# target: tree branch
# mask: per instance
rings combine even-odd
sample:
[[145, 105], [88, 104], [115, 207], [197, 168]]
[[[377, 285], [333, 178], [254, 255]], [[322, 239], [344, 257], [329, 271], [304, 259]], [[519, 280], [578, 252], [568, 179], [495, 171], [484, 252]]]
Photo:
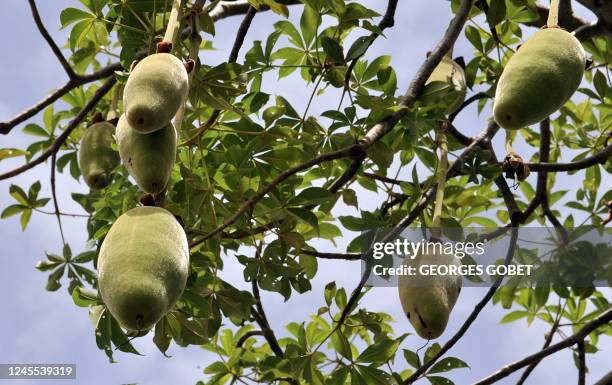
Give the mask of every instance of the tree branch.
[[[245, 14], [251, 6], [248, 0], [236, 0], [234, 1], [220, 1], [213, 9], [209, 11], [209, 15], [213, 21], [217, 21], [228, 17]], [[297, 0], [282, 0], [276, 2], [286, 5], [301, 5], [302, 3]], [[261, 6], [258, 11], [266, 11], [270, 9], [269, 7], [265, 6]]]
[[261, 328], [262, 334], [268, 342], [272, 350], [278, 358], [282, 358], [284, 354], [270, 326], [266, 316], [262, 305], [258, 287], [257, 280], [254, 278], [252, 282], [252, 289], [254, 297], [256, 301], [256, 309], [251, 308], [251, 313]]
[[123, 68], [120, 63], [115, 63], [87, 75], [76, 75], [60, 88], [56, 90], [44, 99], [29, 108], [18, 115], [5, 122], [0, 122], [0, 134], [7, 134], [17, 125], [35, 115], [46, 107], [74, 89], [88, 83], [109, 77], [116, 71], [122, 70]]
[[246, 340], [251, 337], [256, 336], [262, 336], [265, 334], [260, 330], [251, 330], [253, 331], [249, 331], [242, 336], [240, 338], [237, 342], [236, 345], [237, 348], [241, 348]]
[[483, 92], [479, 92], [475, 94], [466, 99], [457, 110], [452, 113], [448, 116], [448, 120], [452, 123], [458, 114], [465, 108], [474, 102], [481, 99], [490, 97], [487, 93]]
[[612, 384], [612, 371], [611, 371], [607, 373], [607, 374], [594, 384], [592, 385], [609, 385], [611, 382]]
[[[471, 326], [481, 312], [493, 296], [504, 278], [504, 276], [498, 276], [492, 286], [478, 303], [460, 328], [450, 340], [444, 344], [438, 353], [416, 370], [404, 383], [406, 385], [411, 384], [416, 381], [436, 362], [459, 341]], [[518, 238], [518, 228], [514, 222], [511, 231], [510, 241], [506, 256], [504, 261], [504, 265], [508, 265], [512, 260]]]
[[501, 369], [487, 377], [473, 384], [474, 385], [486, 385], [491, 384], [507, 376], [521, 368], [526, 366], [537, 360], [540, 360], [550, 355], [584, 340], [588, 335], [590, 333], [603, 325], [610, 323], [612, 320], [612, 308], [606, 311], [596, 318], [587, 323], [583, 328], [569, 337], [549, 347], [513, 363], [506, 365]]
[[75, 79], [77, 76], [73, 69], [64, 56], [59, 48], [53, 40], [42, 22], [36, 5], [34, 0], [28, 0], [31, 10], [33, 18], [37, 27], [39, 31], [50, 47], [67, 74], [70, 79]]
[[311, 256], [324, 259], [347, 260], [351, 261], [356, 260], [362, 260], [362, 253], [344, 253], [322, 252], [314, 250], [303, 249], [299, 251], [301, 254], [305, 254]]
[[566, 163], [550, 163], [546, 162], [538, 163], [526, 163], [529, 167], [531, 171], [549, 171], [553, 172], [564, 171], [575, 171], [587, 168], [596, 164], [605, 164], [612, 155], [612, 144], [606, 147], [601, 151], [590, 157], [578, 161]]
[[7, 179], [20, 174], [30, 169], [43, 162], [48, 158], [59, 151], [59, 150], [72, 132], [104, 96], [108, 93], [115, 83], [116, 81], [115, 77], [110, 77], [95, 93], [88, 103], [85, 105], [67, 126], [63, 133], [55, 140], [51, 146], [35, 159], [17, 168], [2, 174], [0, 174], [0, 180]]
[[585, 351], [584, 340], [581, 340], [577, 342], [577, 344], [579, 369], [578, 376], [578, 385], [585, 385], [586, 383], [586, 362]]

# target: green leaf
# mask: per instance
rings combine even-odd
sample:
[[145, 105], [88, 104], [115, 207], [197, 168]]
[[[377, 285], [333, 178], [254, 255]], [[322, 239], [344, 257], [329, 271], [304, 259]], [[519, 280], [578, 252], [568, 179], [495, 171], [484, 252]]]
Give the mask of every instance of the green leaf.
[[309, 5], [304, 6], [302, 15], [300, 21], [300, 27], [302, 32], [302, 36], [305, 43], [306, 47], [310, 47], [315, 37], [317, 29], [320, 24], [320, 16], [318, 12]]
[[335, 40], [326, 36], [324, 36], [321, 41], [322, 48], [328, 57], [335, 63], [344, 63], [344, 58], [343, 49], [341, 45]]
[[0, 216], [1, 219], [4, 219], [10, 217], [19, 213], [28, 208], [26, 207], [29, 207], [24, 205], [18, 204], [15, 205], [12, 205], [5, 208]]
[[418, 369], [421, 365], [420, 357], [414, 352], [410, 350], [404, 349], [403, 350], [404, 357], [407, 363], [413, 367]]
[[454, 385], [454, 382], [453, 382], [449, 379], [443, 377], [435, 376], [428, 376], [426, 377], [432, 385]]
[[22, 131], [30, 135], [43, 137], [46, 138], [50, 137], [50, 134], [45, 129], [38, 125], [33, 123], [30, 123], [25, 126]]
[[318, 231], [319, 226], [318, 225], [318, 221], [317, 216], [313, 214], [311, 210], [304, 209], [300, 208], [287, 208], [287, 211], [292, 215], [298, 219], [303, 221], [310, 225], [313, 228]]
[[300, 192], [298, 195], [289, 201], [289, 205], [293, 206], [308, 205], [319, 205], [324, 203], [334, 195], [328, 190], [323, 188], [317, 187], [309, 187]]
[[80, 9], [70, 7], [63, 10], [60, 15], [60, 22], [63, 28], [77, 21], [86, 19], [90, 20], [92, 19], [96, 19], [95, 15], [87, 12]]
[[372, 41], [372, 36], [364, 36], [356, 39], [356, 40], [349, 49], [346, 56], [346, 61], [351, 61], [361, 56], [366, 52], [370, 45]]
[[382, 364], [394, 356], [401, 341], [401, 340], [384, 339], [374, 344], [369, 346], [358, 356], [356, 360], [357, 362], [374, 363], [378, 363]]
[[432, 366], [428, 373], [432, 373], [447, 372], [459, 368], [465, 368], [469, 367], [465, 362], [457, 358], [453, 357], [447, 357], [442, 359]]
[[28, 209], [30, 208], [24, 210], [20, 218], [20, 223], [23, 231], [26, 229], [27, 225], [28, 224], [32, 214], [32, 209]]
[[9, 191], [10, 195], [21, 204], [28, 206], [30, 206], [30, 203], [28, 197], [22, 188], [14, 184], [10, 186]]
[[8, 158], [17, 157], [23, 155], [28, 155], [29, 153], [28, 151], [12, 148], [2, 148], [4, 149], [0, 149], [0, 161], [1, 161]]
[[503, 324], [512, 322], [529, 316], [530, 314], [529, 312], [525, 311], [518, 310], [509, 313], [504, 316], [500, 322], [500, 324]]
[[491, 27], [494, 27], [504, 20], [506, 13], [506, 7], [505, 0], [491, 0], [489, 5], [489, 9], [486, 16], [487, 20]]

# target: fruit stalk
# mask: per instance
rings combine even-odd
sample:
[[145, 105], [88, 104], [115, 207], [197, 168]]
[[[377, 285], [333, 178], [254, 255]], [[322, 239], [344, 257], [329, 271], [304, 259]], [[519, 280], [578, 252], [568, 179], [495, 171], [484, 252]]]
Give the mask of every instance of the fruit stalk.
[[118, 117], [117, 113], [117, 109], [120, 95], [121, 95], [122, 91], [122, 86], [120, 85], [116, 85], [115, 88], [112, 101], [107, 114], [107, 120], [112, 120]]
[[172, 10], [170, 15], [164, 37], [162, 41], [165, 42], [170, 43], [174, 46], [179, 33], [180, 27], [180, 14], [181, 4], [182, 0], [173, 0]]
[[559, 0], [551, 0], [551, 3], [547, 20], [547, 27], [558, 27], [558, 16]]
[[438, 136], [438, 141], [440, 148], [440, 157], [437, 172], [436, 171], [437, 184], [436, 197], [432, 222], [432, 238], [441, 239], [441, 216], [444, 197], [444, 191], [448, 167], [448, 145], [446, 133], [447, 129], [447, 122], [442, 122], [439, 127]]

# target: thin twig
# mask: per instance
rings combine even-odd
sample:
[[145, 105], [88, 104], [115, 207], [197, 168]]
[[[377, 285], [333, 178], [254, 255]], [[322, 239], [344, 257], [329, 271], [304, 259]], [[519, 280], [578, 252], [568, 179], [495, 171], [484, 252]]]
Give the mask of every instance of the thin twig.
[[[378, 25], [378, 27], [382, 32], [386, 29], [394, 26], [395, 19], [394, 18], [397, 6], [398, 0], [388, 0], [387, 7], [385, 13]], [[344, 81], [344, 85], [345, 89], [350, 91], [350, 87], [349, 85], [353, 70], [358, 61], [367, 51], [376, 39], [380, 34], [373, 32], [368, 36], [368, 42], [366, 50], [360, 55], [353, 59], [349, 64], [347, 68], [345, 77]]]
[[448, 116], [448, 120], [452, 123], [458, 114], [464, 109], [475, 101], [485, 98], [491, 97], [486, 93], [484, 92], [479, 92], [475, 94], [466, 99], [457, 110], [452, 113]]
[[303, 249], [299, 251], [302, 254], [324, 259], [347, 260], [351, 261], [356, 260], [362, 260], [362, 253], [344, 253], [322, 252], [314, 250]]
[[64, 69], [64, 70], [70, 79], [75, 79], [77, 76], [73, 69], [66, 59], [62, 53], [60, 49], [56, 44], [53, 39], [50, 35], [42, 22], [36, 5], [34, 0], [28, 0], [31, 10], [33, 18], [38, 29], [41, 34], [53, 52]]
[[116, 81], [115, 77], [110, 77], [95, 93], [89, 101], [73, 119], [67, 126], [63, 133], [55, 140], [51, 146], [35, 159], [17, 168], [2, 174], [0, 174], [0, 180], [7, 179], [20, 174], [34, 167], [43, 162], [55, 153], [57, 153], [74, 129], [76, 129], [81, 122], [103, 97], [108, 93], [115, 83]]
[[528, 365], [537, 360], [540, 360], [548, 356], [573, 345], [580, 341], [582, 341], [592, 332], [598, 328], [612, 321], [612, 307], [589, 322], [577, 332], [563, 340], [540, 351], [513, 363], [506, 365], [498, 371], [472, 385], [486, 385], [494, 383], [516, 371]]
[[251, 337], [256, 336], [262, 336], [265, 334], [260, 330], [251, 330], [253, 331], [249, 331], [242, 336], [240, 338], [237, 342], [236, 345], [237, 348], [241, 348], [246, 340]]
[[51, 184], [52, 196], [54, 208], [54, 212], [57, 219], [58, 224], [61, 237], [62, 241], [62, 245], [66, 245], [62, 224], [59, 206], [57, 197], [56, 192], [56, 185], [55, 181], [56, 179], [56, 158], [57, 152], [54, 152], [51, 157], [50, 183]]
[[590, 167], [597, 164], [605, 164], [612, 156], [612, 144], [606, 147], [601, 151], [592, 156], [577, 161], [565, 163], [550, 163], [546, 162], [534, 163], [526, 163], [529, 167], [531, 171], [549, 171], [554, 172], [565, 171], [567, 172], [572, 171], [576, 171]]
[[578, 374], [578, 385], [586, 385], [586, 364], [585, 347], [584, 340], [579, 340], [577, 343], [579, 369]]
[[251, 308], [251, 313], [261, 328], [263, 335], [268, 342], [272, 350], [278, 358], [282, 358], [284, 354], [270, 326], [266, 316], [262, 305], [258, 287], [257, 280], [254, 278], [252, 282], [252, 288], [256, 303], [256, 309]]

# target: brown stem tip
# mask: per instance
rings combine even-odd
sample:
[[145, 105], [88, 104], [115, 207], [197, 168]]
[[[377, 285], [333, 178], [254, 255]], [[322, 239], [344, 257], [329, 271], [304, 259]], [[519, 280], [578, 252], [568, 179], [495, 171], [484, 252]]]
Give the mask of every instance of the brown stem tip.
[[185, 228], [185, 223], [182, 217], [183, 216], [178, 215], [174, 215], [174, 216], [178, 222], [181, 226], [181, 227]]
[[171, 42], [162, 41], [158, 43], [156, 47], [156, 52], [159, 53], [170, 53], [172, 49], [172, 45], [173, 46]]
[[519, 181], [525, 180], [530, 174], [530, 170], [527, 164], [525, 164], [521, 156], [513, 152], [509, 152], [506, 156], [502, 165], [502, 169], [506, 174], [506, 179], [514, 179], [515, 175]]
[[131, 63], [130, 68], [130, 72], [134, 69], [139, 62], [141, 60], [135, 60]]
[[139, 201], [143, 206], [148, 206], [155, 207], [156, 205], [153, 195], [147, 193], [140, 196]]
[[195, 61], [191, 59], [188, 59], [184, 64], [186, 70], [188, 74], [192, 72], [195, 67]]
[[95, 112], [91, 119], [91, 123], [92, 125], [98, 123], [103, 122], [104, 120], [102, 113], [98, 111], [99, 112]]

